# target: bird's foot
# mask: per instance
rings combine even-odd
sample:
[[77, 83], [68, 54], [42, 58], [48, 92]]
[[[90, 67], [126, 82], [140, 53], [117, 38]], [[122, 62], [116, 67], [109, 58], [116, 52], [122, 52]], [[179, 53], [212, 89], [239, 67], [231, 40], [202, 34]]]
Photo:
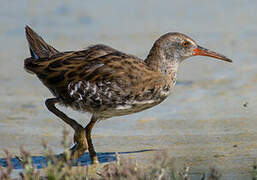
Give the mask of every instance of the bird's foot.
[[87, 149], [88, 150], [90, 155], [91, 161], [93, 165], [99, 164], [98, 158], [93, 146], [92, 141], [90, 134], [90, 132], [87, 132], [87, 130], [83, 128], [79, 128], [79, 129], [75, 131], [74, 138], [74, 143], [75, 143], [70, 149], [60, 155], [65, 159], [68, 160], [68, 159], [73, 160], [80, 158], [84, 153]]
[[70, 149], [72, 153], [71, 154], [71, 159], [76, 159], [82, 156], [84, 153], [88, 148], [88, 143], [86, 137], [86, 132], [83, 128], [79, 128], [79, 129], [75, 131], [74, 138], [74, 142], [77, 144]]
[[96, 154], [94, 157], [91, 157], [92, 164], [94, 165], [99, 164], [98, 158]]
[[70, 148], [66, 150], [58, 156], [61, 158], [65, 160], [66, 161], [71, 160], [75, 160], [81, 157], [88, 148], [88, 144], [86, 138], [86, 133], [84, 129], [83, 128], [79, 128], [79, 129], [75, 131], [74, 138], [74, 145]]

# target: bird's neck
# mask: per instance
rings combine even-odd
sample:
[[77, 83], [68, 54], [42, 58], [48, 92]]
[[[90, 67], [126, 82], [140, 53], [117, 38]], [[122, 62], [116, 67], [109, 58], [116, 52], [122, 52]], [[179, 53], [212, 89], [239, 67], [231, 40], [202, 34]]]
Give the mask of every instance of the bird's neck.
[[178, 71], [179, 61], [180, 63], [179, 58], [175, 57], [173, 52], [170, 52], [170, 55], [168, 55], [164, 52], [163, 52], [161, 48], [157, 46], [153, 46], [148, 55], [145, 61], [148, 67], [149, 66], [153, 71], [157, 71], [161, 72], [164, 76], [172, 78], [176, 77], [177, 69]]

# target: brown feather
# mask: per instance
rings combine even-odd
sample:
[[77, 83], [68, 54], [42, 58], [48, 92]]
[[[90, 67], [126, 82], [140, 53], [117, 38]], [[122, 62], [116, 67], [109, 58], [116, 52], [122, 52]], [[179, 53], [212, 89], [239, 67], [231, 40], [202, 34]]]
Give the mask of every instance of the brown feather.
[[165, 75], [157, 70], [150, 68], [143, 60], [131, 55], [126, 54], [102, 44], [91, 46], [84, 50], [79, 51], [59, 52], [51, 46], [46, 43], [43, 39], [27, 27], [26, 30], [28, 40], [32, 49], [42, 57], [38, 58], [27, 58], [24, 63], [25, 69], [36, 74], [46, 87], [48, 87], [52, 94], [58, 98], [60, 103], [78, 110], [91, 112], [96, 116], [103, 118], [128, 114], [146, 109], [162, 102], [167, 96], [170, 89], [175, 83], [175, 76]]
[[28, 26], [25, 27], [26, 33], [26, 37], [28, 41], [31, 52], [32, 50], [31, 54], [33, 57], [33, 51], [39, 58], [48, 57], [55, 54], [60, 52], [48, 44], [35, 32]]

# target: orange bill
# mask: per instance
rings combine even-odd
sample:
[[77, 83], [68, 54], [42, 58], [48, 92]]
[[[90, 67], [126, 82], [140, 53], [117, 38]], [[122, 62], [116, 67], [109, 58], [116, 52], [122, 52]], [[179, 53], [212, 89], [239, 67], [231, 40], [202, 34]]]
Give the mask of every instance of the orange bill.
[[194, 49], [194, 51], [193, 55], [196, 56], [198, 55], [203, 56], [207, 56], [218, 59], [223, 60], [228, 62], [232, 62], [232, 60], [226, 57], [225, 56], [215, 52], [211, 51], [200, 46], [198, 46], [198, 47]]

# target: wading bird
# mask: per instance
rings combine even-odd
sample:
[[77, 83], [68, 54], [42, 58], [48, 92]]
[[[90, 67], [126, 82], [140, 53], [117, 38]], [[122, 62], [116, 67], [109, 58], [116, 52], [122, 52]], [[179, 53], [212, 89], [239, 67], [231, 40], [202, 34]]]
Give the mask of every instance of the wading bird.
[[[176, 82], [176, 76], [179, 64], [184, 60], [190, 57], [199, 55], [211, 57], [229, 62], [233, 61], [222, 55], [199, 46], [193, 39], [183, 34], [174, 32], [165, 34], [155, 41], [146, 59], [144, 60], [132, 55], [124, 53], [105, 45], [100, 44], [91, 46], [84, 50], [74, 51], [60, 52], [48, 44], [28, 26], [26, 28], [26, 35], [29, 45], [31, 57], [24, 60], [24, 66], [27, 71], [36, 75], [51, 92], [55, 98], [46, 99], [45, 103], [49, 111], [53, 113], [73, 128], [75, 132], [74, 139], [75, 144], [71, 150], [73, 158], [79, 158], [88, 148], [92, 162], [97, 164], [98, 160], [91, 138], [91, 131], [97, 121], [107, 119], [116, 116], [120, 116], [139, 112], [157, 105], [167, 98]], [[92, 114], [91, 120], [86, 127], [84, 127], [55, 107], [57, 103], [81, 112], [88, 112]]]

